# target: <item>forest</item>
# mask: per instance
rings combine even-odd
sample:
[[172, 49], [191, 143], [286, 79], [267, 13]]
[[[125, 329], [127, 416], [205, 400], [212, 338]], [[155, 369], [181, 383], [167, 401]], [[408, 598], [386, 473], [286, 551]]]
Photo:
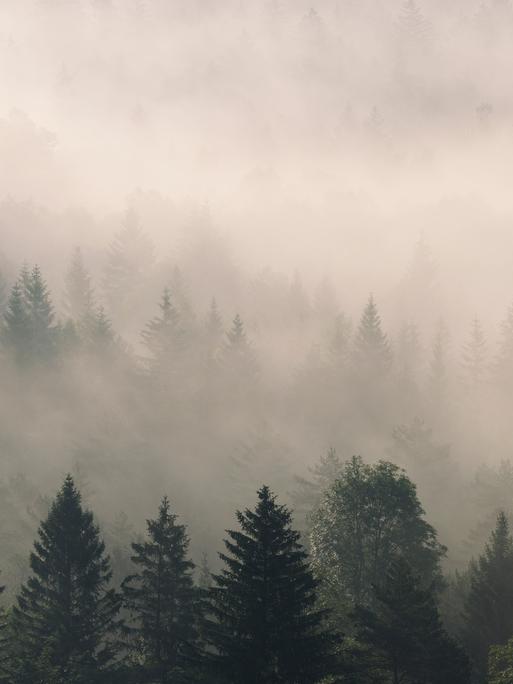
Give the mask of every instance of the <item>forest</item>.
[[513, 4], [507, 0], [68, 0], [4, 0], [0, 1], [0, 449], [0, 683], [29, 684], [513, 684], [513, 320], [511, 198], [513, 97], [511, 87]]

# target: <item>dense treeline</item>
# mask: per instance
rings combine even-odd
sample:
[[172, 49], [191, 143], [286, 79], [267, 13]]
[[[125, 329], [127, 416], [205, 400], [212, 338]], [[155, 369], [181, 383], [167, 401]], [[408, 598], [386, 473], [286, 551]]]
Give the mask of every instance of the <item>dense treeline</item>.
[[256, 683], [398, 683], [455, 684], [472, 682], [506, 682], [513, 663], [510, 646], [513, 639], [513, 541], [505, 515], [501, 513], [483, 554], [469, 568], [461, 627], [451, 637], [441, 615], [441, 596], [446, 588], [440, 563], [447, 550], [438, 542], [436, 530], [427, 523], [413, 483], [402, 470], [384, 460], [372, 467], [355, 458], [338, 465], [336, 474], [314, 510], [307, 554], [300, 534], [294, 529], [291, 512], [265, 485], [258, 491], [256, 506], [237, 512], [237, 529], [228, 530], [219, 573], [212, 573], [205, 562], [199, 572], [190, 558], [188, 533], [165, 496], [154, 519], [148, 520], [145, 534], [132, 542], [129, 572], [120, 582], [113, 581], [111, 559], [91, 511], [86, 508], [71, 476], [67, 476], [39, 527], [30, 558], [30, 574], [0, 621], [2, 651], [0, 680], [10, 684], [124, 682], [164, 684], [168, 682]]
[[[81, 249], [75, 250], [64, 275], [62, 304], [52, 294], [39, 265], [24, 264], [11, 284], [6, 270], [1, 331], [3, 480], [0, 564], [5, 588], [2, 638], [6, 681], [34, 683], [114, 681], [303, 682], [500, 682], [511, 667], [513, 628], [513, 542], [508, 528], [513, 468], [506, 458], [499, 467], [481, 466], [473, 478], [448, 442], [456, 435], [458, 452], [474, 454], [484, 444], [478, 416], [486, 401], [497, 407], [496, 424], [509, 420], [507, 399], [513, 376], [513, 325], [508, 311], [495, 354], [477, 318], [457, 359], [446, 324], [425, 312], [423, 330], [431, 330], [432, 345], [421, 344], [421, 328], [408, 321], [387, 335], [375, 297], [370, 295], [356, 324], [341, 310], [334, 287], [325, 279], [312, 296], [296, 274], [290, 282], [270, 277], [254, 282], [244, 310], [229, 317], [213, 291], [202, 314], [192, 285], [179, 268], [156, 267], [151, 243], [131, 212], [108, 250], [102, 277], [94, 280]], [[433, 298], [435, 267], [425, 243], [420, 241], [400, 297], [404, 315], [412, 314], [411, 303]], [[154, 492], [168, 489], [173, 507], [166, 497], [144, 533], [137, 522], [154, 506]], [[228, 533], [225, 552], [216, 561], [217, 540], [235, 507], [239, 528]], [[42, 495], [63, 470], [72, 470], [54, 502]], [[309, 472], [301, 466], [321, 443], [335, 444]], [[285, 506], [264, 486], [254, 509], [246, 509], [259, 485], [269, 481]], [[174, 510], [176, 505], [191, 531], [192, 545]], [[25, 556], [42, 518], [29, 566]], [[88, 510], [94, 498], [97, 522]], [[367, 457], [346, 458], [362, 449]], [[471, 418], [465, 435], [460, 425]]]

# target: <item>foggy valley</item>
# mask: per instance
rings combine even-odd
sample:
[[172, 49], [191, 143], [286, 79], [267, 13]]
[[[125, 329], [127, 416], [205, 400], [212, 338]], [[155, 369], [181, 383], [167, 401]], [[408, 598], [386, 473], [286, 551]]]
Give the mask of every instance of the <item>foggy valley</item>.
[[175, 683], [242, 684], [513, 684], [513, 385], [513, 93], [511, 86], [513, 3], [506, 0], [0, 0], [0, 493], [0, 681], [10, 684]]

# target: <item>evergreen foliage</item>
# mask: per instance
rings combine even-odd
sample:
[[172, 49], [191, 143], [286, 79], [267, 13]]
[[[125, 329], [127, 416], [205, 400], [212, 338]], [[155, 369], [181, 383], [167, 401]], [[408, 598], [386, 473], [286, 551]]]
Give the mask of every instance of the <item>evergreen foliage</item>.
[[226, 566], [215, 578], [215, 584], [211, 590], [211, 609], [215, 621], [211, 622], [209, 637], [217, 652], [210, 657], [212, 667], [227, 683], [270, 684], [281, 681], [302, 684], [318, 682], [332, 667], [330, 651], [335, 637], [322, 629], [323, 614], [315, 608], [317, 585], [306, 562], [306, 555], [299, 542], [299, 534], [291, 528], [291, 514], [284, 506], [278, 505], [269, 488], [264, 486], [258, 491], [258, 502], [254, 511], [247, 509], [236, 514], [241, 530], [229, 531], [225, 545], [228, 553], [219, 554]]
[[164, 497], [160, 505], [157, 519], [147, 520], [147, 540], [132, 544], [133, 553], [132, 560], [138, 572], [127, 577], [123, 583], [125, 604], [132, 618], [130, 633], [134, 651], [137, 657], [134, 670], [143, 681], [158, 684], [168, 684], [189, 681], [192, 665], [197, 658], [199, 611], [200, 605], [198, 592], [193, 583], [194, 564], [187, 558], [189, 542], [184, 526], [177, 523], [177, 517], [171, 511], [168, 499]]
[[473, 659], [479, 680], [484, 682], [486, 679], [488, 652], [491, 645], [504, 646], [513, 633], [513, 540], [510, 533], [508, 520], [503, 512], [498, 515], [496, 525], [482, 555], [470, 565], [470, 587], [465, 606], [464, 640]]
[[373, 609], [358, 606], [355, 611], [357, 640], [363, 648], [360, 658], [360, 670], [372, 681], [389, 682], [393, 684], [415, 684], [422, 682], [433, 684], [468, 684], [470, 677], [470, 665], [464, 652], [444, 630], [432, 589], [422, 585], [404, 558], [398, 557], [392, 561], [388, 568], [385, 579], [374, 587], [375, 600]]
[[110, 563], [91, 512], [82, 508], [80, 495], [75, 486], [72, 478], [68, 475], [52, 504], [47, 519], [41, 523], [30, 561], [32, 575], [22, 588], [12, 612], [12, 626], [15, 637], [13, 645], [13, 683], [21, 684], [45, 681], [50, 667], [57, 681], [90, 684], [107, 681], [113, 666], [116, 653], [112, 639], [120, 604], [119, 596], [109, 585], [111, 576]]
[[362, 315], [354, 343], [354, 362], [358, 371], [368, 376], [375, 376], [380, 377], [390, 369], [392, 362], [392, 353], [388, 339], [381, 326], [381, 320], [373, 296], [371, 295]]

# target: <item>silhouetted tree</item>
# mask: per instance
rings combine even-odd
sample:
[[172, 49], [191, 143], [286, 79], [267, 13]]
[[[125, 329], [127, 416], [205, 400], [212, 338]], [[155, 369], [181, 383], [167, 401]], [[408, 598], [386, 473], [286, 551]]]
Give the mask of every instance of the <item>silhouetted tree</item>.
[[414, 574], [404, 558], [398, 557], [390, 563], [385, 577], [374, 588], [374, 608], [356, 607], [355, 614], [357, 639], [364, 648], [361, 660], [363, 665], [362, 670], [372, 677], [372, 681], [388, 681], [394, 684], [425, 682], [436, 684], [468, 684], [470, 677], [470, 665], [466, 654], [444, 630], [432, 589], [424, 586]]
[[20, 683], [46, 681], [48, 666], [56, 674], [57, 681], [87, 684], [103, 681], [113, 662], [114, 651], [112, 639], [120, 604], [119, 596], [109, 586], [111, 575], [109, 560], [91, 512], [82, 508], [80, 494], [76, 489], [71, 476], [68, 476], [52, 504], [47, 519], [41, 523], [30, 561], [32, 575], [22, 588], [12, 612], [12, 623], [16, 637], [13, 647], [13, 680]]
[[236, 513], [241, 530], [227, 532], [229, 537], [225, 542], [227, 553], [219, 555], [226, 565], [219, 575], [215, 575], [215, 584], [210, 591], [212, 612], [215, 619], [210, 626], [209, 637], [217, 652], [210, 657], [211, 669], [222, 676], [223, 681], [262, 684], [269, 684], [281, 681], [307, 684], [317, 682], [330, 671], [332, 664], [330, 652], [335, 637], [322, 629], [323, 614], [315, 609], [317, 583], [313, 577], [306, 562], [306, 555], [299, 543], [299, 534], [292, 529], [290, 511], [279, 505], [267, 486], [259, 489], [256, 509]]
[[177, 516], [171, 512], [168, 499], [164, 497], [161, 503], [157, 519], [147, 520], [147, 540], [132, 544], [133, 553], [132, 560], [137, 569], [136, 573], [128, 576], [123, 583], [123, 590], [126, 606], [132, 618], [133, 623], [130, 629], [135, 657], [134, 669], [142, 680], [162, 684], [188, 681], [194, 660], [197, 656], [198, 628], [200, 602], [198, 592], [193, 583], [194, 564], [187, 558], [189, 542], [184, 526], [177, 523]]
[[513, 633], [513, 543], [506, 515], [502, 512], [498, 515], [496, 525], [482, 555], [470, 564], [470, 589], [465, 606], [464, 639], [475, 665], [479, 681], [486, 681], [488, 651], [491, 645], [504, 645]]

